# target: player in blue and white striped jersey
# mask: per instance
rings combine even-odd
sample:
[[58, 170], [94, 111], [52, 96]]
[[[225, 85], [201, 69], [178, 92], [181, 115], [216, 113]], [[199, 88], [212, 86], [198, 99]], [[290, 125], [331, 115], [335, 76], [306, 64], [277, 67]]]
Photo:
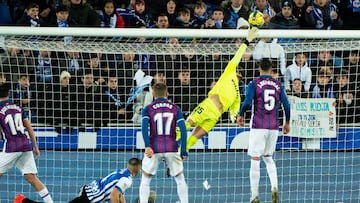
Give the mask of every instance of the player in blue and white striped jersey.
[[109, 174], [105, 177], [101, 179], [95, 180], [90, 183], [82, 187], [81, 195], [69, 202], [72, 203], [86, 203], [84, 202], [93, 203], [98, 203], [106, 201], [113, 203], [126, 203], [124, 195], [125, 190], [132, 186], [132, 179], [140, 172], [141, 166], [141, 161], [136, 158], [131, 158], [128, 162], [126, 169], [119, 169]]

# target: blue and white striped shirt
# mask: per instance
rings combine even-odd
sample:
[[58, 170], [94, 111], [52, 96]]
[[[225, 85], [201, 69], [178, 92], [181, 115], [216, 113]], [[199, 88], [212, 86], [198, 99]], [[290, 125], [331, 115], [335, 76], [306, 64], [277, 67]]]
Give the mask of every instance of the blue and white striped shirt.
[[84, 189], [88, 198], [91, 203], [99, 203], [101, 202], [110, 200], [110, 196], [111, 192], [114, 188], [118, 189], [123, 195], [125, 191], [125, 190], [129, 188], [132, 184], [132, 179], [131, 172], [127, 169], [119, 169], [115, 171], [114, 171], [105, 177], [104, 178], [92, 181], [91, 183], [84, 186]]

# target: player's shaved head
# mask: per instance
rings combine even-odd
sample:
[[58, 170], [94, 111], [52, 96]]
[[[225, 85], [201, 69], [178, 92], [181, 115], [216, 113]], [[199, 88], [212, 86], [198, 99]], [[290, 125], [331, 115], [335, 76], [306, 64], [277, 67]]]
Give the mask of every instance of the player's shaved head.
[[0, 86], [0, 98], [5, 98], [9, 96], [10, 85], [7, 83], [1, 83]]
[[270, 59], [262, 59], [259, 64], [261, 70], [265, 72], [270, 72], [272, 68], [273, 65]]
[[155, 84], [154, 84], [152, 88], [153, 90], [153, 96], [156, 98], [162, 98], [167, 97], [168, 91], [167, 85], [163, 83], [157, 83]]
[[133, 166], [137, 166], [141, 165], [141, 160], [137, 158], [131, 158], [130, 160], [129, 158], [128, 164]]

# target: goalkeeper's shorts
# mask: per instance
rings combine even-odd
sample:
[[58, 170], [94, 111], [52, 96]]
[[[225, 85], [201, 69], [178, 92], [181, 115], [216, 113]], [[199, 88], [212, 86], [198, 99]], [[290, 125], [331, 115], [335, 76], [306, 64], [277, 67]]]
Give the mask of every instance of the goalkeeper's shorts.
[[188, 119], [191, 119], [194, 123], [196, 128], [197, 125], [198, 126], [205, 130], [208, 133], [216, 124], [221, 116], [221, 114], [217, 107], [214, 103], [210, 98], [207, 98], [201, 102], [192, 112], [188, 117]]

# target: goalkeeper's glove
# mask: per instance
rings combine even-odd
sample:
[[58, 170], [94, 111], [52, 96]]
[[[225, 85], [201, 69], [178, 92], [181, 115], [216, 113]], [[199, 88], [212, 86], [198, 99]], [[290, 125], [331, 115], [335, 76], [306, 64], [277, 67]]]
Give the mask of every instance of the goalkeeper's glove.
[[258, 34], [258, 30], [260, 30], [256, 27], [252, 27], [252, 28], [248, 30], [248, 35], [246, 39], [249, 43], [250, 42], [254, 40], [257, 36]]

